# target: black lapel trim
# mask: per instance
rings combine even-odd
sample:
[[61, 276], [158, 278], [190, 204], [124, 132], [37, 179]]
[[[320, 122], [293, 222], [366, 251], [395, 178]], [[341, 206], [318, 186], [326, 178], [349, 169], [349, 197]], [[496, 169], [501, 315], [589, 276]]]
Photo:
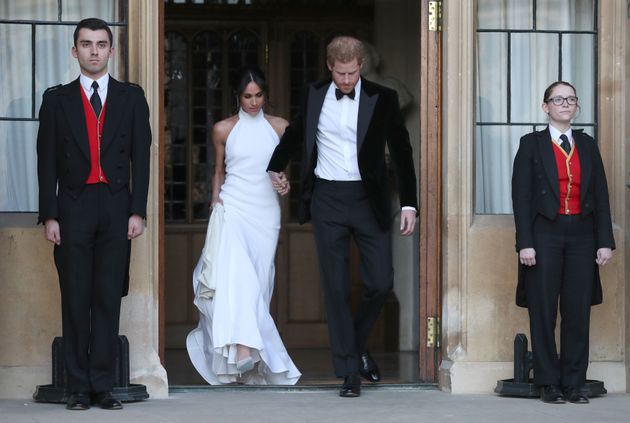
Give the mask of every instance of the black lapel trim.
[[559, 199], [559, 180], [556, 162], [549, 128], [545, 129], [545, 130], [538, 132], [538, 147], [547, 176], [550, 185], [557, 199]]
[[85, 112], [83, 108], [82, 97], [81, 92], [82, 88], [78, 77], [76, 80], [63, 87], [63, 98], [61, 102], [64, 111], [68, 119], [69, 125], [76, 141], [80, 149], [88, 160], [90, 159], [89, 147], [89, 143], [85, 119]]
[[592, 169], [592, 157], [590, 148], [593, 147], [587, 143], [591, 142], [586, 138], [581, 130], [572, 129], [572, 134], [575, 144], [575, 148], [577, 149], [580, 163], [580, 182], [581, 186], [580, 195], [580, 199], [581, 205], [585, 198], [589, 181], [591, 177]]
[[305, 129], [306, 143], [307, 163], [310, 163], [311, 155], [314, 150], [316, 139], [317, 128], [326, 93], [332, 81], [326, 81], [309, 87], [307, 108], [306, 113], [306, 124]]
[[359, 102], [359, 106], [357, 126], [357, 154], [360, 152], [371, 120], [375, 109], [376, 103], [379, 97], [378, 92], [370, 93], [371, 89], [370, 82], [362, 78], [361, 81], [361, 94]]
[[101, 147], [102, 154], [110, 145], [128, 105], [127, 99], [128, 95], [126, 84], [121, 83], [110, 76], [106, 101], [105, 119], [103, 131], [103, 141]]

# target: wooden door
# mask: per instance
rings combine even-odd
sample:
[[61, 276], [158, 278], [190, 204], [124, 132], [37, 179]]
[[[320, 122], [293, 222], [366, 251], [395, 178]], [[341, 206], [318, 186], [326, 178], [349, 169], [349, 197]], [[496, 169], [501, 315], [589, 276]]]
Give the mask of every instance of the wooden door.
[[[441, 253], [442, 221], [441, 206], [442, 202], [441, 121], [442, 110], [441, 97], [442, 54], [441, 43], [441, 13], [439, 9], [442, 2], [421, 0], [421, 45], [420, 140], [420, 217], [419, 221], [420, 231], [420, 256], [419, 260], [420, 274], [419, 319], [419, 378], [424, 381], [437, 381], [439, 364], [441, 360], [441, 273], [442, 257]], [[433, 343], [429, 342], [428, 323], [429, 319], [435, 319], [435, 338]], [[438, 16], [434, 22], [430, 22], [429, 17], [433, 12]]]

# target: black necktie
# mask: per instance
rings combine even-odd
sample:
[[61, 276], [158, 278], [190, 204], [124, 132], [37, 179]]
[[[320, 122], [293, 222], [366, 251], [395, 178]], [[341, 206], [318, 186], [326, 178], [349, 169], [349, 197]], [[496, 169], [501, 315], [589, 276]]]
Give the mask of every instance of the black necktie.
[[355, 97], [355, 92], [354, 87], [351, 92], [347, 93], [343, 93], [339, 88], [336, 88], [335, 91], [335, 95], [337, 100], [340, 100], [345, 95], [347, 95], [350, 99], [354, 99]]
[[567, 136], [565, 134], [561, 134], [560, 137], [561, 141], [562, 141], [560, 145], [567, 154], [570, 154], [571, 149], [571, 145], [569, 141]]
[[99, 84], [98, 86], [98, 84], [95, 80], [92, 84], [93, 92], [92, 96], [90, 98], [90, 102], [97, 117], [99, 117], [102, 107], [102, 105], [100, 97], [98, 93]]

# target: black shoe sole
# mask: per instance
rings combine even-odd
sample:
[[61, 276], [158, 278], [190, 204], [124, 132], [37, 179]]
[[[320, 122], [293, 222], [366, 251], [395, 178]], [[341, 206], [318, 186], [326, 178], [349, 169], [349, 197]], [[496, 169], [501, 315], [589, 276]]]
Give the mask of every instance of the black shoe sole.
[[360, 394], [352, 393], [353, 392], [350, 392], [346, 393], [340, 393], [339, 395], [340, 397], [349, 398], [355, 398], [360, 396]]
[[548, 404], [565, 404], [567, 401], [563, 399], [546, 400], [542, 398], [541, 397], [541, 401]]
[[87, 405], [80, 405], [70, 406], [66, 405], [66, 409], [69, 410], [76, 411], [80, 411], [89, 410], [91, 406]]
[[367, 381], [373, 383], [379, 382], [381, 379], [380, 375], [377, 379], [372, 378], [369, 374], [362, 373], [360, 372], [361, 377]]

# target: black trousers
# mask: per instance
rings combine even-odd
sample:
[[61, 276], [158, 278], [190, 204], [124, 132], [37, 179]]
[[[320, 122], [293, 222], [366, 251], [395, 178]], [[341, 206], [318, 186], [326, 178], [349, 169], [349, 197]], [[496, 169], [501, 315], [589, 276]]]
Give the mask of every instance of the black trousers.
[[[374, 324], [393, 285], [393, 273], [391, 239], [391, 232], [380, 228], [369, 204], [362, 182], [329, 181], [316, 179], [311, 204], [311, 212], [315, 238], [318, 252], [322, 286], [324, 294], [334, 369], [337, 378], [358, 373], [359, 361], [358, 354], [365, 350], [368, 337]], [[349, 257], [351, 237], [357, 243], [360, 256], [360, 272], [363, 285], [363, 290], [356, 316], [353, 317], [349, 306], [350, 288]]]
[[65, 365], [68, 377], [67, 385], [70, 392], [102, 392], [111, 391], [114, 382], [116, 339], [118, 334], [121, 298], [130, 244], [127, 238], [129, 213], [129, 193], [124, 189], [113, 195], [105, 184], [87, 185], [77, 200], [73, 199], [63, 193], [59, 194], [59, 219], [61, 242], [54, 250], [55, 263], [58, 271], [61, 294]]
[[[592, 216], [584, 218], [578, 215], [567, 216], [559, 215], [552, 221], [539, 215], [534, 222], [534, 238], [536, 254], [536, 265], [527, 269], [525, 283], [530, 321], [530, 327], [534, 365], [534, 382], [538, 385], [556, 384], [566, 387], [570, 386], [579, 387], [585, 384], [589, 352], [589, 335], [590, 313], [596, 253], [593, 221]], [[561, 352], [559, 358], [555, 338], [555, 329], [559, 302], [561, 319], [560, 336]]]

